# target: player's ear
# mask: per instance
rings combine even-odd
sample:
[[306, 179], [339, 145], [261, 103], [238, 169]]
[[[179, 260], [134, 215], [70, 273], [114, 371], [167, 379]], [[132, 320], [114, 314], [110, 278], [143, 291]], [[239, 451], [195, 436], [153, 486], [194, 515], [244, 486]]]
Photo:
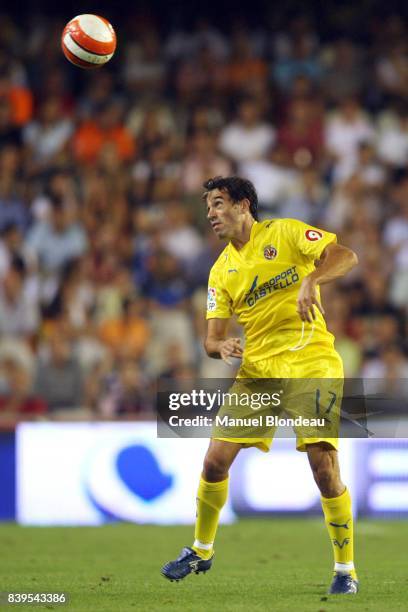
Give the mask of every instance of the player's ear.
[[250, 202], [247, 198], [243, 198], [245, 199], [241, 200], [241, 212], [243, 213], [246, 211], [250, 212]]

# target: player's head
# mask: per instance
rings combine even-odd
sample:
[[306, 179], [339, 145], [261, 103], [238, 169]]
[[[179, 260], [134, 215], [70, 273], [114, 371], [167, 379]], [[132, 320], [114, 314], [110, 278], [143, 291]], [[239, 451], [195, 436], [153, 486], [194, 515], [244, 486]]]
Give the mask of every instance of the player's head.
[[258, 199], [256, 191], [253, 184], [249, 180], [236, 176], [230, 177], [215, 177], [205, 182], [203, 186], [205, 190], [203, 197], [207, 205], [207, 216], [215, 232], [220, 239], [231, 239], [239, 232], [245, 220], [253, 218], [258, 221]]

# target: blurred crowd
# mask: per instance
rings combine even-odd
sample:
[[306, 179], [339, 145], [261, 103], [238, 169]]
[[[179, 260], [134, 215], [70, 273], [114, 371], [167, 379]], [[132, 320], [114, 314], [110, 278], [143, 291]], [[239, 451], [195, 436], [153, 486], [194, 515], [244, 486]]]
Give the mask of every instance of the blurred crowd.
[[0, 17], [0, 412], [3, 416], [21, 414], [26, 417], [131, 418], [152, 414], [158, 377], [227, 377], [234, 372], [222, 362], [205, 357], [203, 346], [208, 271], [223, 247], [208, 228], [201, 195], [203, 181], [212, 176], [235, 173], [253, 180], [259, 193], [261, 217], [294, 217], [337, 233], [340, 242], [356, 250], [361, 264], [341, 282], [324, 287], [324, 300], [329, 328], [335, 333], [348, 377], [408, 377], [407, 340], [408, 271], [408, 28], [403, 19], [393, 14], [368, 32], [363, 42], [343, 33], [324, 37], [312, 20], [302, 15], [288, 20], [284, 28], [253, 27], [238, 19], [225, 32], [202, 18], [192, 28], [160, 30], [152, 19], [115, 22], [120, 49], [108, 67], [87, 72], [69, 65], [58, 48], [63, 21], [34, 18], [24, 31], [7, 16]]

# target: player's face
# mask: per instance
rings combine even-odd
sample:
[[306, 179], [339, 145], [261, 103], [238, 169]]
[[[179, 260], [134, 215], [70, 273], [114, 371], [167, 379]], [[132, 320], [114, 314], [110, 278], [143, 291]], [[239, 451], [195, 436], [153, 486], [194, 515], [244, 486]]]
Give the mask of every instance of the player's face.
[[227, 192], [216, 189], [209, 192], [207, 196], [207, 217], [216, 235], [221, 239], [230, 239], [234, 237], [240, 226], [240, 218], [241, 214], [240, 207], [231, 200]]

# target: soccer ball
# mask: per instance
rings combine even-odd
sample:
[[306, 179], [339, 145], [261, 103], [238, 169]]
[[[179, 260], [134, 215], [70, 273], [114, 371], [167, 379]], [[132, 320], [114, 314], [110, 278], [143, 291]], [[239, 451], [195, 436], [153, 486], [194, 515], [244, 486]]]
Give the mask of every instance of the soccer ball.
[[83, 14], [77, 16], [67, 23], [63, 31], [61, 39], [62, 49], [65, 56], [72, 63], [82, 68], [95, 68], [100, 67], [108, 62], [114, 54], [116, 47], [116, 34], [111, 24], [105, 18], [92, 14]]

